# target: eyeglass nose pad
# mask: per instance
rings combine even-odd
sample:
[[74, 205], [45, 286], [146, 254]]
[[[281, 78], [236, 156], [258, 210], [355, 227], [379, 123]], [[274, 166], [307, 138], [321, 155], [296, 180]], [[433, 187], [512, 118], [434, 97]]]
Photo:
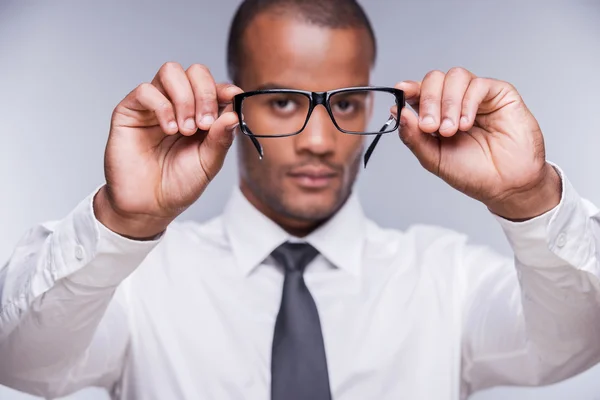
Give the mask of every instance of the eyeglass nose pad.
[[[364, 168], [366, 168], [368, 162], [371, 156], [383, 133], [379, 133], [371, 143], [364, 156]], [[391, 115], [388, 120], [379, 131], [380, 132], [384, 132], [396, 121], [395, 116]]]

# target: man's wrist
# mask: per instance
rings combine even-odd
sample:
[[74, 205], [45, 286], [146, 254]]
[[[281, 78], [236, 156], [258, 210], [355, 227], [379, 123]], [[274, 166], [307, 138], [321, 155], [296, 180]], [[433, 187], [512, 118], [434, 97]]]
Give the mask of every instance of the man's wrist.
[[129, 239], [142, 241], [153, 240], [162, 234], [172, 220], [139, 214], [137, 215], [127, 215], [116, 210], [112, 205], [106, 193], [106, 186], [104, 186], [94, 195], [93, 208], [96, 219], [109, 230]]
[[508, 220], [516, 222], [520, 222], [528, 220], [544, 214], [554, 208], [560, 203], [562, 192], [562, 185], [561, 178], [557, 171], [548, 163], [546, 162], [544, 176], [537, 185], [526, 192], [516, 194], [495, 204], [488, 205], [488, 209], [495, 214]]

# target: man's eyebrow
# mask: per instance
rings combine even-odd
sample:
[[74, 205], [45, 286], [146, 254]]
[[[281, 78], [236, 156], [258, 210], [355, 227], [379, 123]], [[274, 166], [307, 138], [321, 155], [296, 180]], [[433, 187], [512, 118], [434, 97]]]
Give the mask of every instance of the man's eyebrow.
[[279, 84], [275, 83], [269, 83], [271, 82], [263, 84], [262, 84], [258, 86], [255, 90], [260, 90], [281, 89], [301, 90], [303, 89], [293, 87], [293, 86]]
[[[269, 82], [268, 83], [262, 84], [258, 86], [255, 90], [261, 90], [280, 89], [301, 90], [306, 90], [302, 88], [296, 87], [292, 85], [285, 85]], [[368, 84], [360, 84], [356, 85], [351, 86], [354, 87], [368, 86]]]

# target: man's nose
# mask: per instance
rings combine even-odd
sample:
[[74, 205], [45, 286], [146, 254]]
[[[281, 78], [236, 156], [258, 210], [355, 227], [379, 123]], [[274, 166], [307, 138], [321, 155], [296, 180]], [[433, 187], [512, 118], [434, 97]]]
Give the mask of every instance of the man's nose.
[[334, 125], [325, 107], [317, 105], [314, 109], [304, 129], [300, 134], [296, 136], [296, 147], [298, 152], [307, 151], [314, 154], [323, 155], [334, 152], [337, 137], [340, 133]]

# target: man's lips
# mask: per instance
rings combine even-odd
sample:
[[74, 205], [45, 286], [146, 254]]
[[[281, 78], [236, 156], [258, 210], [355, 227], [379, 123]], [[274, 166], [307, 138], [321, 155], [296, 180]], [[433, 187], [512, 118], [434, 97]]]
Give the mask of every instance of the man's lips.
[[299, 186], [312, 189], [323, 188], [329, 186], [334, 179], [338, 177], [338, 173], [334, 170], [328, 167], [320, 166], [304, 166], [306, 167], [295, 168], [288, 173], [288, 176], [294, 180]]

